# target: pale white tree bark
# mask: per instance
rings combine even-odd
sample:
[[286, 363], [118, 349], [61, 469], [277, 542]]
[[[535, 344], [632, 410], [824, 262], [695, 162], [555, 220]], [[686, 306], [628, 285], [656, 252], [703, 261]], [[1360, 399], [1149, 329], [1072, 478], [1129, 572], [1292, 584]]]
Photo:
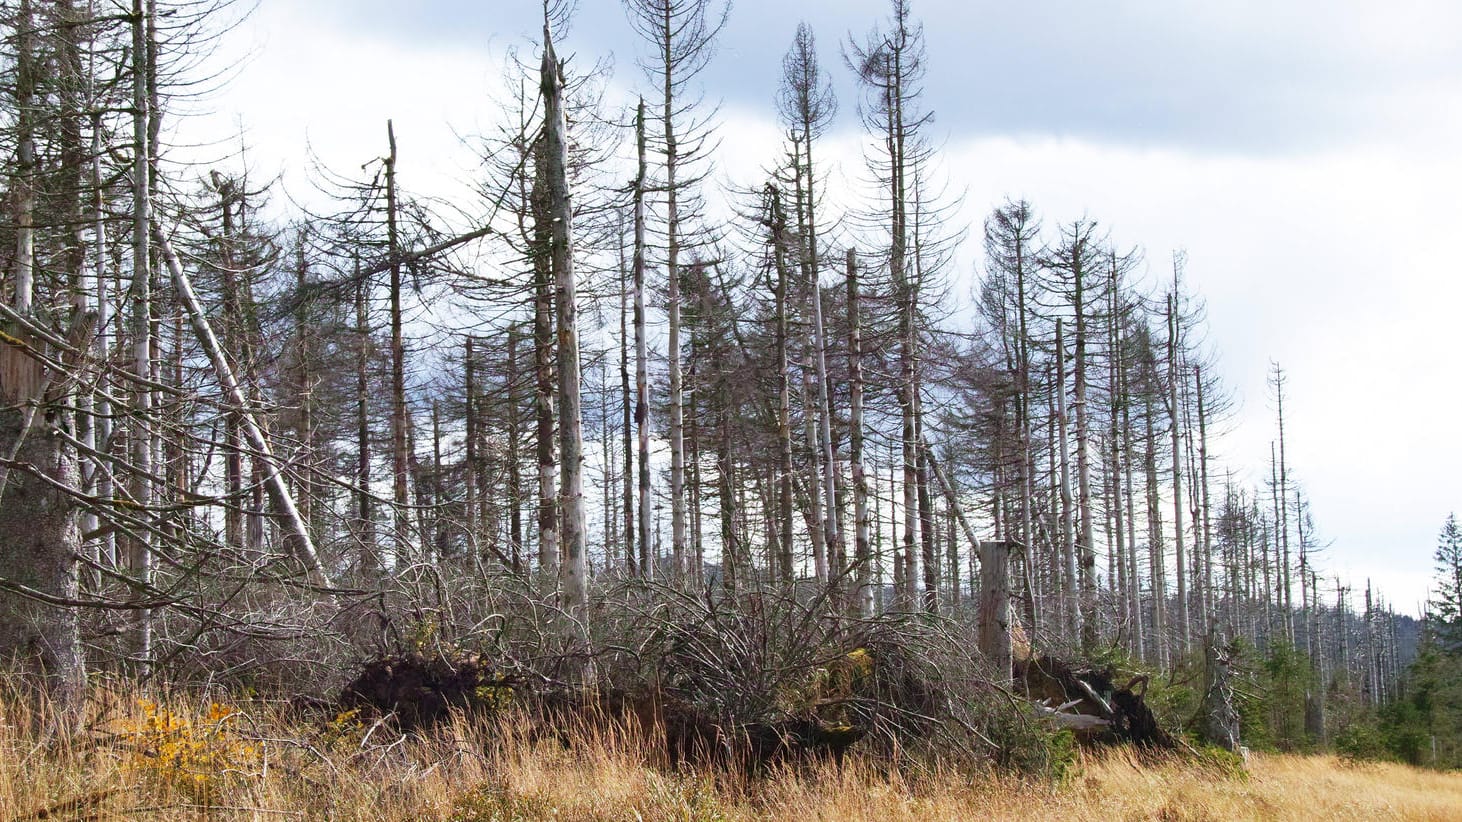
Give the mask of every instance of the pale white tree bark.
[[583, 449], [580, 360], [577, 324], [576, 287], [573, 258], [572, 201], [568, 178], [568, 153], [563, 105], [563, 81], [548, 27], [544, 27], [544, 53], [540, 69], [540, 84], [545, 106], [544, 158], [547, 162], [548, 210], [551, 220], [550, 260], [554, 278], [557, 331], [557, 354], [563, 562], [559, 573], [565, 606], [576, 611], [583, 608], [587, 601], [586, 528], [582, 474]]
[[265, 466], [265, 485], [272, 507], [285, 522], [288, 545], [309, 573], [311, 583], [322, 588], [332, 588], [332, 583], [316, 552], [307, 523], [301, 515], [284, 477], [284, 463], [276, 457], [269, 441], [258, 421], [251, 400], [237, 378], [208, 320], [207, 315], [167, 238], [155, 225], [152, 231], [169, 272], [177, 295], [187, 313], [195, 334], [204, 350], [229, 402], [237, 409], [245, 437], [256, 456]]

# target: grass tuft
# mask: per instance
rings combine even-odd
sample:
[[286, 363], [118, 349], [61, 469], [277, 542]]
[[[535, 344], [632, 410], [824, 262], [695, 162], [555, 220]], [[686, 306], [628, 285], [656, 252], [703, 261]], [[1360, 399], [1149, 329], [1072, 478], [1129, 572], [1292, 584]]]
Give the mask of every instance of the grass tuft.
[[1462, 817], [1462, 774], [1432, 772], [1396, 764], [1357, 762], [1333, 756], [1253, 755], [1246, 773], [1227, 760], [1141, 756], [1124, 750], [1076, 754], [1060, 780], [1010, 776], [1008, 772], [960, 773], [948, 768], [890, 770], [887, 765], [854, 755], [842, 762], [778, 768], [757, 779], [738, 773], [658, 767], [665, 759], [638, 730], [613, 727], [574, 727], [541, 734], [522, 714], [477, 721], [460, 717], [428, 735], [403, 736], [352, 713], [303, 720], [276, 704], [147, 694], [97, 688], [81, 720], [62, 733], [45, 707], [0, 700], [0, 820], [71, 819], [233, 819], [436, 820], [785, 820], [1062, 819], [1085, 818], [1189, 820], [1298, 819], [1369, 819], [1448, 820]]

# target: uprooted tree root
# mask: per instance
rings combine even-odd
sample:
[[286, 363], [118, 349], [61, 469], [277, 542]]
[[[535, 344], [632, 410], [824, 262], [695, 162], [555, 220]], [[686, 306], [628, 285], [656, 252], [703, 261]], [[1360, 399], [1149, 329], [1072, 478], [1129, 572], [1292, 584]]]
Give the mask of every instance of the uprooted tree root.
[[1047, 656], [1017, 661], [1015, 665], [1016, 682], [1027, 698], [1047, 706], [1050, 715], [1060, 721], [1063, 716], [1069, 718], [1064, 724], [1075, 732], [1080, 741], [1095, 744], [1129, 744], [1149, 750], [1174, 750], [1177, 746], [1175, 740], [1161, 726], [1145, 700], [1147, 681], [1146, 676], [1136, 676], [1119, 688], [1115, 683], [1112, 669], [1075, 668], [1063, 661]]
[[494, 669], [487, 661], [476, 655], [458, 654], [450, 657], [412, 652], [395, 656], [378, 658], [366, 664], [359, 673], [342, 691], [338, 704], [342, 710], [365, 709], [392, 717], [399, 729], [407, 733], [433, 726], [449, 719], [453, 711], [478, 713], [496, 710], [510, 703], [520, 688], [518, 680]]

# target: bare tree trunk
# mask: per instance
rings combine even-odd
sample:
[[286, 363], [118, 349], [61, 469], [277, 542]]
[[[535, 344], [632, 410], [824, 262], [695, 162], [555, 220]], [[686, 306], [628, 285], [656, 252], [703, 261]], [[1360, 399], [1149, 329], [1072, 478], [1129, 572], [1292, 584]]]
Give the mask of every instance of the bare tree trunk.
[[1168, 408], [1171, 424], [1175, 549], [1175, 571], [1177, 579], [1177, 597], [1178, 647], [1181, 654], [1186, 656], [1190, 648], [1191, 626], [1186, 575], [1185, 540], [1183, 517], [1182, 465], [1180, 411], [1178, 399], [1179, 371], [1178, 364], [1178, 322], [1175, 292], [1168, 300]]
[[[32, 396], [19, 395], [17, 383], [0, 384], [0, 442], [5, 444], [0, 472], [0, 616], [0, 659], [18, 663], [19, 673], [39, 680], [23, 684], [37, 687], [71, 720], [83, 701], [86, 676], [76, 604], [79, 593], [79, 560], [82, 550], [79, 508], [64, 489], [79, 489], [83, 483], [76, 450], [67, 440], [75, 434], [76, 420], [69, 388], [49, 392], [52, 376], [42, 375]], [[33, 310], [35, 258], [34, 223], [36, 203], [35, 112], [34, 97], [39, 78], [34, 51], [35, 21], [31, 1], [21, 0], [17, 21], [14, 91], [16, 106], [16, 168], [11, 194], [15, 207], [14, 314], [28, 320]], [[78, 295], [79, 304], [73, 315], [70, 340], [78, 349], [87, 346], [96, 315], [82, 310], [85, 298]], [[9, 372], [3, 361], [15, 359], [27, 371], [33, 363], [11, 334], [0, 348], [0, 372]], [[140, 190], [134, 187], [134, 217], [142, 214], [142, 269], [146, 281], [146, 173]], [[80, 281], [85, 260], [78, 238], [66, 260], [71, 276]], [[143, 618], [139, 637], [143, 660], [149, 658], [151, 621]], [[148, 168], [144, 129], [133, 132], [142, 135], [133, 170]], [[75, 162], [78, 181], [73, 217], [79, 220], [80, 162]], [[147, 340], [148, 308], [142, 307], [143, 340]], [[79, 132], [66, 136], [72, 150], [79, 148]], [[144, 36], [140, 20], [134, 27], [134, 44]], [[141, 78], [145, 71], [134, 63], [134, 77]], [[80, 69], [68, 58], [65, 69]], [[151, 398], [144, 386], [138, 396]], [[144, 544], [142, 554], [151, 557]]]
[[[90, 317], [90, 299], [94, 286], [90, 272], [86, 240], [89, 222], [83, 195], [86, 188], [89, 166], [83, 143], [82, 131], [88, 109], [91, 79], [83, 69], [80, 28], [84, 20], [70, 0], [57, 0], [53, 11], [56, 73], [58, 79], [56, 124], [58, 173], [55, 210], [66, 220], [61, 239], [61, 263], [67, 277], [73, 311]], [[87, 450], [95, 449], [94, 391], [88, 386], [90, 375], [78, 373], [78, 385], [70, 391], [75, 407], [75, 435]], [[98, 461], [88, 460], [80, 465], [79, 491], [89, 494], [94, 492]], [[94, 509], [80, 512], [79, 523], [82, 540], [98, 526]], [[86, 551], [87, 560], [95, 563], [97, 557], [94, 548]], [[99, 577], [100, 565], [94, 563], [93, 577]]]
[[[794, 142], [795, 179], [799, 213], [805, 245], [804, 267], [809, 308], [809, 330], [811, 334], [810, 358], [816, 385], [813, 396], [816, 428], [812, 446], [822, 470], [821, 477], [812, 477], [813, 485], [821, 481], [824, 512], [820, 526], [826, 553], [825, 580], [838, 580], [843, 570], [844, 561], [841, 556], [837, 500], [837, 463], [831, 435], [831, 407], [829, 398], [825, 335], [820, 284], [820, 262], [817, 239], [815, 173], [812, 157], [813, 125], [810, 112], [803, 110], [801, 117], [803, 155], [798, 159]], [[814, 494], [814, 512], [818, 508]]]
[[[298, 484], [301, 514], [311, 531], [312, 539], [316, 532], [316, 525], [314, 504], [318, 490], [315, 483], [316, 453], [313, 390], [315, 381], [313, 372], [314, 352], [310, 337], [310, 321], [307, 303], [302, 300], [296, 315], [296, 379], [299, 407], [299, 435], [303, 449], [304, 470]], [[296, 288], [302, 293], [307, 285], [308, 269], [305, 253], [305, 236], [303, 231], [299, 233], [296, 266]]]
[[1046, 430], [1046, 469], [1047, 483], [1052, 495], [1050, 509], [1045, 517], [1048, 534], [1047, 570], [1049, 595], [1044, 602], [1049, 622], [1054, 625], [1053, 636], [1068, 637], [1070, 628], [1064, 559], [1068, 542], [1065, 514], [1069, 512], [1069, 496], [1061, 497], [1059, 492], [1066, 485], [1061, 482], [1058, 469], [1060, 437], [1058, 433], [1058, 426], [1061, 419], [1059, 398], [1061, 381], [1048, 361], [1046, 368], [1047, 401]]
[[645, 118], [645, 103], [640, 99], [636, 115], [637, 171], [634, 187], [634, 243], [632, 264], [634, 283], [633, 318], [636, 354], [636, 395], [635, 416], [638, 438], [638, 540], [640, 571], [646, 579], [653, 578], [655, 571], [651, 538], [651, 515], [652, 491], [651, 487], [647, 339], [645, 324], [645, 195], [647, 168]]
[[[245, 357], [239, 345], [245, 337], [242, 306], [237, 273], [238, 269], [234, 259], [233, 199], [236, 185], [228, 178], [216, 176], [215, 183], [220, 199], [221, 231], [218, 241], [219, 269], [222, 309], [223, 343], [227, 346], [226, 353], [234, 364], [243, 364]], [[245, 546], [254, 547], [246, 538], [244, 487], [244, 448], [240, 422], [237, 410], [228, 410], [224, 422], [225, 435], [224, 452], [225, 481], [224, 486], [227, 502], [224, 512], [224, 528], [225, 542], [233, 550], [243, 550]]]
[[[95, 53], [91, 57], [92, 64], [88, 79], [89, 105], [92, 109], [91, 160], [92, 210], [97, 328], [94, 352], [100, 362], [109, 361], [111, 356], [111, 298], [109, 291], [107, 228], [107, 216], [103, 184], [102, 151], [102, 116], [97, 107], [95, 87]], [[108, 391], [98, 391], [95, 400], [95, 441], [105, 449], [110, 446], [113, 431], [111, 398]], [[114, 568], [120, 566], [115, 532], [107, 532], [95, 554], [108, 566]], [[95, 492], [102, 499], [112, 498], [115, 494], [112, 471], [93, 468], [96, 475]]]
[[[820, 482], [822, 478], [817, 416], [817, 412], [810, 397], [812, 393], [808, 385], [816, 378], [804, 370], [800, 391], [801, 406], [804, 410], [804, 435], [810, 469], [807, 480], [808, 511], [807, 526], [811, 540], [815, 578], [821, 585], [829, 581], [829, 544], [827, 540], [826, 523]], [[813, 352], [805, 351], [809, 356]]]
[[986, 541], [979, 544], [981, 575], [978, 616], [979, 648], [994, 668], [998, 683], [1007, 682], [1012, 674], [1012, 649], [1009, 607], [1010, 596], [1008, 563], [1009, 547], [1005, 541]]
[[49, 404], [43, 396], [34, 401], [46, 405], [35, 412], [40, 418], [25, 434], [26, 412], [0, 410], [0, 442], [21, 444], [14, 457], [18, 470], [7, 471], [0, 492], [0, 559], [0, 614], [0, 659], [18, 661], [20, 673], [39, 678], [38, 687], [62, 709], [80, 708], [86, 683], [85, 664], [81, 646], [78, 613], [80, 535], [78, 509], [61, 488], [75, 488], [80, 480], [76, 453], [63, 439], [73, 421], [64, 403]]
[[873, 612], [873, 599], [870, 578], [872, 558], [869, 541], [868, 481], [863, 458], [864, 436], [864, 391], [862, 371], [861, 326], [859, 282], [856, 252], [850, 248], [847, 252], [846, 272], [847, 282], [847, 309], [849, 321], [848, 352], [848, 376], [850, 389], [849, 446], [853, 491], [855, 530], [855, 593], [854, 600], [859, 616], [871, 616]]
[[1127, 563], [1126, 540], [1123, 504], [1123, 457], [1120, 435], [1120, 411], [1125, 404], [1122, 365], [1119, 300], [1116, 263], [1113, 258], [1108, 296], [1109, 389], [1111, 400], [1109, 433], [1111, 490], [1108, 506], [1112, 510], [1114, 525], [1115, 551], [1110, 564], [1117, 567], [1117, 586], [1113, 593], [1118, 601], [1122, 627], [1128, 635], [1128, 647], [1136, 654], [1138, 626], [1140, 622], [1135, 605], [1136, 567]]
[[[945, 537], [944, 547], [947, 566], [947, 575], [950, 581], [949, 591], [951, 608], [957, 611], [961, 603], [962, 596], [960, 572], [961, 568], [959, 542], [956, 532], [956, 521], [955, 506], [947, 502], [944, 512], [945, 516]], [[978, 552], [972, 552], [969, 582], [972, 598], [977, 596], [977, 583], [975, 566], [978, 565]]]
[[213, 332], [202, 307], [168, 240], [155, 225], [153, 233], [172, 277], [174, 287], [189, 316], [195, 333], [210, 361], [216, 376], [227, 392], [229, 402], [239, 410], [245, 435], [251, 448], [268, 469], [264, 481], [272, 506], [285, 521], [288, 528], [286, 542], [298, 559], [305, 565], [312, 583], [322, 588], [331, 588], [332, 584], [316, 552], [308, 529], [284, 480], [283, 463], [276, 458], [267, 437], [256, 421], [250, 400], [234, 374]]
[[1295, 496], [1297, 535], [1299, 543], [1302, 601], [1301, 605], [1302, 615], [1305, 622], [1305, 652], [1308, 660], [1309, 674], [1305, 690], [1305, 732], [1313, 743], [1323, 745], [1326, 737], [1324, 702], [1324, 685], [1321, 667], [1322, 650], [1319, 632], [1318, 603], [1318, 591], [1314, 572], [1309, 561], [1309, 538], [1304, 529], [1305, 521], [1300, 495], [1297, 490]]
[[[882, 614], [886, 612], [888, 604], [886, 590], [885, 574], [888, 568], [883, 531], [883, 519], [879, 494], [875, 493], [872, 496], [871, 526], [872, 542], [871, 548], [875, 565], [871, 576], [873, 588], [873, 614]], [[873, 484], [875, 491], [878, 484], [877, 465], [870, 465], [869, 469], [873, 476]]]
[[717, 489], [720, 514], [722, 553], [722, 569], [727, 590], [736, 592], [740, 581], [743, 552], [741, 532], [739, 528], [736, 488], [730, 418], [730, 410], [722, 402], [717, 411], [716, 461], [717, 465]]
[[785, 257], [785, 218], [781, 207], [780, 196], [775, 187], [768, 185], [773, 254], [777, 276], [775, 300], [775, 341], [779, 391], [777, 412], [780, 461], [778, 482], [779, 504], [779, 575], [784, 583], [790, 583], [792, 578], [793, 481], [793, 459], [790, 417], [790, 380], [787, 347], [787, 292], [789, 279]]
[[538, 470], [538, 571], [553, 575], [557, 573], [560, 553], [559, 530], [561, 523], [556, 476], [559, 472], [558, 457], [555, 439], [555, 421], [556, 415], [554, 374], [554, 288], [552, 264], [550, 258], [552, 218], [548, 205], [547, 157], [544, 137], [534, 144], [535, 176], [531, 197], [534, 220], [534, 249], [532, 262], [535, 286], [534, 338], [536, 437], [536, 450]]
[[1208, 450], [1205, 394], [1201, 366], [1195, 363], [1194, 369], [1196, 389], [1196, 409], [1198, 417], [1199, 458], [1197, 479], [1200, 489], [1201, 512], [1199, 522], [1202, 544], [1200, 555], [1203, 583], [1203, 606], [1202, 623], [1205, 633], [1215, 631], [1217, 618], [1216, 600], [1213, 588], [1214, 584], [1210, 508], [1210, 493], [1208, 471]]
[[1057, 417], [1060, 470], [1061, 514], [1063, 539], [1062, 554], [1064, 568], [1063, 595], [1064, 625], [1068, 638], [1074, 639], [1084, 634], [1078, 600], [1078, 580], [1076, 534], [1071, 493], [1067, 410], [1065, 380], [1065, 351], [1062, 319], [1057, 317], [1056, 332], [1056, 346], [1057, 376], [1055, 390], [1057, 394]]
[[619, 557], [619, 531], [617, 525], [617, 476], [615, 465], [618, 459], [617, 444], [611, 433], [610, 412], [610, 352], [606, 349], [599, 370], [599, 433], [600, 463], [602, 532], [600, 540], [604, 556], [603, 571], [610, 572], [624, 569], [617, 565]]
[[520, 377], [518, 368], [519, 360], [517, 349], [520, 333], [515, 325], [510, 325], [507, 332], [506, 364], [508, 451], [507, 502], [509, 509], [509, 525], [510, 557], [513, 573], [519, 575], [524, 574], [523, 557], [524, 539], [522, 493], [522, 457], [520, 452], [521, 406], [518, 384]]
[[632, 421], [633, 407], [629, 361], [629, 348], [628, 297], [629, 285], [623, 257], [623, 222], [621, 217], [619, 235], [621, 239], [620, 256], [620, 304], [619, 308], [620, 332], [621, 429], [623, 470], [621, 477], [623, 527], [622, 537], [626, 575], [631, 576], [638, 574], [636, 554], [635, 462], [633, 425]]
[[[903, 576], [905, 606], [911, 610], [917, 610], [920, 605], [919, 589], [918, 536], [918, 476], [917, 419], [911, 398], [914, 390], [912, 370], [905, 370], [901, 377], [900, 393], [904, 397], [902, 462], [903, 466], [902, 480], [903, 526], [902, 540]], [[905, 365], [912, 366], [912, 354], [905, 354], [903, 358]]]
[[358, 538], [361, 546], [360, 571], [366, 577], [384, 572], [385, 564], [377, 549], [374, 524], [373, 497], [370, 489], [371, 475], [371, 454], [369, 424], [369, 368], [371, 341], [364, 282], [357, 279], [355, 298], [357, 347], [356, 366], [356, 428], [357, 450], [356, 515], [358, 522]]
[[[151, 143], [149, 137], [150, 100], [147, 79], [151, 71], [148, 61], [150, 21], [144, 0], [133, 0], [132, 14], [133, 84], [133, 137], [132, 290], [133, 310], [130, 327], [135, 375], [146, 378], [151, 374], [152, 298], [149, 238], [151, 221]], [[152, 407], [151, 388], [138, 385], [133, 404], [133, 417], [128, 431], [134, 474], [131, 491], [133, 501], [141, 511], [150, 512], [153, 501], [153, 490], [150, 476], [153, 470], [151, 433], [146, 430]], [[131, 567], [144, 591], [151, 587], [153, 574], [152, 540], [146, 530], [139, 530], [133, 541]], [[140, 670], [145, 673], [152, 657], [152, 614], [150, 608], [138, 611], [134, 649]]]
[[[480, 457], [477, 450], [479, 436], [477, 413], [477, 397], [478, 391], [473, 337], [468, 333], [464, 338], [464, 464], [463, 476], [464, 486], [464, 505], [463, 520], [470, 548], [477, 549], [480, 540], [489, 539], [479, 517], [479, 501], [478, 476]], [[476, 549], [475, 554], [481, 557], [483, 552]], [[495, 533], [491, 539], [495, 540]]]
[[[1258, 503], [1257, 498], [1253, 504], [1261, 526], [1263, 626], [1264, 646], [1266, 650], [1274, 632], [1273, 609], [1275, 597], [1274, 577], [1272, 573], [1271, 531], [1267, 522], [1257, 513]], [[1271, 462], [1271, 474], [1275, 472], [1273, 456]], [[1278, 487], [1276, 483], [1270, 487]]]
[[1147, 506], [1149, 529], [1148, 537], [1150, 569], [1154, 612], [1152, 641], [1159, 667], [1167, 668], [1169, 659], [1169, 641], [1167, 629], [1167, 617], [1165, 552], [1163, 542], [1161, 514], [1159, 499], [1157, 456], [1157, 441], [1154, 419], [1156, 411], [1150, 391], [1146, 397], [1144, 418], [1145, 424], [1145, 455]]
[[[1116, 356], [1117, 384], [1120, 388], [1121, 404], [1121, 425], [1122, 449], [1126, 456], [1124, 464], [1126, 519], [1127, 528], [1126, 539], [1127, 554], [1126, 561], [1129, 571], [1127, 592], [1129, 613], [1132, 621], [1132, 653], [1136, 659], [1146, 659], [1145, 619], [1141, 603], [1141, 574], [1138, 562], [1136, 544], [1135, 487], [1133, 465], [1136, 460], [1133, 444], [1131, 412], [1132, 399], [1124, 352], [1123, 334], [1119, 318], [1116, 330]], [[1119, 498], [1115, 504], [1122, 505], [1124, 501]]]
[[[676, 575], [683, 573], [687, 534], [682, 369], [680, 357], [682, 323], [681, 314], [679, 258], [681, 252], [678, 174], [680, 155], [675, 134], [674, 54], [671, 40], [668, 36], [663, 43], [663, 109], [665, 172], [667, 258], [666, 262], [668, 339], [667, 344], [670, 469], [672, 551]], [[670, 4], [666, 2], [664, 12], [665, 31], [673, 31]]]
[[1285, 440], [1283, 407], [1285, 378], [1282, 370], [1276, 363], [1273, 367], [1272, 383], [1275, 387], [1279, 435], [1278, 440], [1278, 480], [1277, 501], [1275, 513], [1280, 551], [1280, 595], [1283, 612], [1285, 636], [1292, 645], [1295, 641], [1295, 619], [1292, 598], [1291, 568], [1288, 519], [1288, 478], [1285, 457]]
[[36, 202], [35, 118], [36, 108], [33, 101], [38, 81], [38, 74], [35, 67], [34, 42], [35, 22], [31, 0], [20, 0], [16, 22], [14, 91], [16, 144], [16, 163], [10, 195], [14, 205], [15, 233], [14, 284], [14, 309], [25, 316], [31, 312], [34, 287], [34, 225]]
[[932, 496], [929, 491], [929, 462], [931, 455], [921, 436], [918, 451], [918, 477], [917, 496], [919, 511], [924, 590], [923, 601], [925, 610], [935, 614], [939, 609], [939, 593], [942, 581], [938, 561], [938, 553], [935, 543], [936, 527], [932, 503]]
[[568, 179], [568, 149], [562, 98], [563, 79], [546, 25], [544, 32], [544, 55], [539, 73], [545, 106], [545, 141], [549, 205], [552, 226], [551, 259], [556, 295], [558, 392], [563, 522], [563, 562], [561, 581], [565, 605], [573, 610], [581, 610], [587, 601], [587, 535], [582, 476], [583, 449], [580, 360], [577, 324], [577, 300], [573, 258], [572, 203]]
[[1202, 703], [1204, 721], [1202, 731], [1205, 741], [1235, 753], [1240, 751], [1240, 718], [1234, 706], [1234, 691], [1232, 683], [1232, 664], [1229, 650], [1218, 648], [1215, 636], [1210, 633], [1205, 639], [1205, 692]]
[[703, 554], [701, 456], [699, 418], [697, 407], [700, 391], [697, 385], [696, 367], [698, 343], [696, 330], [693, 325], [689, 333], [689, 348], [691, 364], [687, 372], [683, 396], [688, 416], [686, 427], [688, 530], [688, 538], [684, 560], [685, 579], [697, 588], [703, 587]]
[[393, 123], [387, 120], [389, 152], [385, 162], [386, 198], [389, 272], [391, 387], [391, 418], [394, 518], [394, 557], [398, 563], [404, 560], [410, 540], [410, 521], [411, 517], [409, 491], [410, 460], [407, 429], [409, 412], [406, 400], [404, 361], [405, 356], [402, 321], [402, 293], [400, 247], [397, 214], [397, 198], [395, 173], [397, 154]]
[[899, 524], [901, 518], [906, 526], [909, 521], [901, 516], [903, 512], [897, 510], [899, 495], [898, 473], [902, 464], [894, 444], [890, 442], [889, 467], [889, 497], [890, 549], [893, 555], [892, 566], [894, 605], [895, 610], [908, 610], [913, 607], [910, 602], [913, 595], [906, 569], [906, 550], [900, 539]]
[[1035, 496], [1035, 458], [1032, 427], [1032, 385], [1029, 320], [1029, 309], [1026, 293], [1026, 264], [1027, 260], [1026, 237], [1019, 225], [1014, 233], [1015, 245], [1015, 268], [1017, 292], [1017, 383], [1019, 392], [1016, 407], [1020, 432], [1020, 469], [1021, 491], [1019, 500], [1021, 565], [1023, 570], [1026, 617], [1031, 633], [1039, 630], [1036, 587], [1037, 568], [1032, 508]]
[[1085, 270], [1080, 258], [1084, 250], [1078, 243], [1073, 266], [1075, 321], [1074, 360], [1074, 378], [1078, 496], [1081, 542], [1079, 551], [1080, 573], [1081, 642], [1083, 650], [1089, 653], [1095, 650], [1099, 640], [1097, 609], [1096, 561], [1091, 494], [1090, 438], [1088, 415], [1086, 318], [1084, 292]]

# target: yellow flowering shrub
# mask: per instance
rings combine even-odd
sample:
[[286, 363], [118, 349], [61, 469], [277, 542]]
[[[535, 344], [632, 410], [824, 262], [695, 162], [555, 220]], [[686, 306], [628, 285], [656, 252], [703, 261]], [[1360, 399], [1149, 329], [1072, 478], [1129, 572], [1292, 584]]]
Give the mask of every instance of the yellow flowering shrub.
[[175, 711], [152, 700], [142, 699], [138, 701], [140, 715], [123, 721], [120, 732], [130, 742], [124, 768], [141, 776], [166, 782], [194, 798], [205, 798], [223, 781], [250, 775], [262, 756], [258, 747], [240, 734], [237, 727], [240, 712], [236, 708], [213, 702], [204, 714], [196, 718]]

